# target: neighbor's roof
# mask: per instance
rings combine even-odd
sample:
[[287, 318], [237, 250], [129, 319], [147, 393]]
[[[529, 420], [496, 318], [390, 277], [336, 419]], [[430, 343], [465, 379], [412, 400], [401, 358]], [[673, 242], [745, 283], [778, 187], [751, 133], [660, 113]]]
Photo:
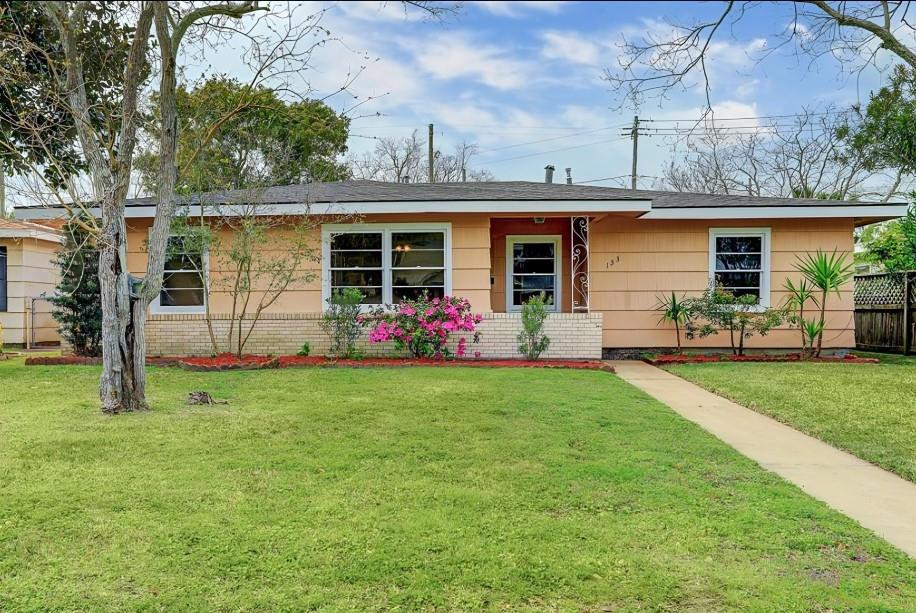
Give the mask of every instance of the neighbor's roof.
[[[647, 190], [632, 190], [622, 188], [521, 181], [507, 181], [452, 183], [395, 183], [364, 180], [351, 180], [336, 182], [286, 185], [255, 189], [214, 192], [190, 198], [189, 203], [226, 204], [255, 200], [260, 204], [398, 202], [433, 201], [609, 201], [652, 201], [652, 208], [790, 206], [858, 206], [864, 204], [879, 204], [832, 200], [758, 197]], [[126, 206], [153, 206], [157, 202], [155, 197], [129, 199]]]
[[61, 242], [63, 239], [63, 235], [59, 230], [47, 226], [5, 218], [0, 218], [0, 238], [34, 238], [54, 242]]

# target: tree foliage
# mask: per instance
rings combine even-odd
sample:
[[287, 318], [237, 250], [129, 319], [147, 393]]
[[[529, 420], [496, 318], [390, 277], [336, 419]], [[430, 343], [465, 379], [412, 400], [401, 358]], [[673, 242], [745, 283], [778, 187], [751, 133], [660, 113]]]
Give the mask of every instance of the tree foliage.
[[[87, 170], [86, 162], [79, 145], [73, 116], [68, 103], [60, 91], [60, 81], [65, 70], [65, 60], [57, 29], [41, 3], [4, 1], [0, 2], [0, 160], [10, 174], [24, 174], [39, 169], [46, 183], [61, 187], [69, 177]], [[108, 120], [120, 105], [124, 67], [127, 60], [133, 29], [124, 19], [125, 8], [117, 3], [95, 2], [85, 4], [80, 31], [75, 33], [75, 47], [81, 57], [84, 69], [90, 75], [85, 88], [89, 119], [97, 130], [111, 134], [116, 128]]]
[[876, 265], [890, 272], [899, 272], [916, 270], [916, 206], [911, 205], [906, 217], [881, 224], [876, 224], [865, 228], [858, 238], [859, 244], [863, 248], [857, 255], [857, 260]]
[[916, 174], [916, 70], [898, 64], [888, 85], [871, 94], [869, 101], [864, 110], [857, 108], [861, 116], [860, 125], [850, 128], [846, 133], [853, 147], [860, 151], [869, 168], [874, 169], [898, 169], [905, 174]]
[[[350, 119], [340, 115], [321, 101], [308, 99], [290, 103], [282, 99], [277, 91], [259, 86], [254, 87], [225, 76], [209, 78], [190, 89], [180, 86], [176, 92], [179, 118], [179, 144], [178, 148], [179, 190], [190, 193], [296, 183], [306, 178], [319, 181], [332, 181], [347, 178], [349, 169], [339, 158], [346, 152]], [[158, 144], [153, 137], [151, 146], [136, 160], [143, 187], [148, 192], [155, 191], [158, 180]], [[155, 104], [150, 114], [155, 115]]]
[[98, 275], [99, 252], [92, 235], [84, 229], [85, 224], [69, 222], [64, 227], [66, 243], [53, 261], [59, 271], [60, 278], [53, 295], [48, 299], [53, 306], [52, 315], [59, 324], [62, 337], [69, 343], [76, 355], [96, 357], [101, 355], [102, 316], [100, 290]]

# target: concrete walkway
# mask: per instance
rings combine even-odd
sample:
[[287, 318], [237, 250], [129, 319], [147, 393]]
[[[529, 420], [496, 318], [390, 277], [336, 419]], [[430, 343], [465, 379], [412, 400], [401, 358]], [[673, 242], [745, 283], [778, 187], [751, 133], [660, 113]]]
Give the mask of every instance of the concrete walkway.
[[870, 529], [912, 557], [916, 557], [916, 485], [893, 474], [761, 414], [709, 392], [670, 373], [641, 362], [631, 361], [611, 361], [619, 377], [667, 405], [687, 419], [694, 422], [766, 469], [776, 473], [811, 495]]

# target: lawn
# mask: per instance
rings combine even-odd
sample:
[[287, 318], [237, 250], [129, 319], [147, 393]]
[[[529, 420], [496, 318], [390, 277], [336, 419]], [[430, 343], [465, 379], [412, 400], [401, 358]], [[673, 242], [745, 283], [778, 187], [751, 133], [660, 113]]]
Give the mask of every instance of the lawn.
[[[906, 610], [916, 599], [916, 563], [862, 528], [759, 467], [613, 375], [599, 372], [513, 369], [313, 369], [212, 373], [151, 368], [152, 413], [103, 418], [95, 401], [96, 367], [25, 367], [15, 360], [0, 363], [0, 609], [359, 610], [735, 610]], [[200, 389], [231, 401], [228, 406], [188, 407], [182, 403], [187, 391]]]
[[764, 363], [713, 363], [684, 365], [671, 368], [672, 372], [737, 402], [771, 416], [802, 431], [916, 482], [916, 358], [897, 356], [872, 356], [882, 359], [882, 364]]

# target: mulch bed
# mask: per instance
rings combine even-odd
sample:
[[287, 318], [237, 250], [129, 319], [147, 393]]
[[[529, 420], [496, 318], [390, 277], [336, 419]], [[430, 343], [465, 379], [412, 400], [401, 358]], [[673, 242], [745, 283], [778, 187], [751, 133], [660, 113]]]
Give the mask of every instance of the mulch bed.
[[[736, 356], [729, 354], [668, 354], [643, 358], [643, 361], [655, 366], [659, 366], [698, 363], [735, 362], [799, 362], [803, 360], [800, 354], [794, 353], [792, 354], [752, 354], [741, 356]], [[835, 357], [829, 356], [818, 358], [810, 358], [803, 361], [824, 363], [840, 363], [875, 364], [881, 361], [876, 358], [861, 358], [853, 354], [847, 354], [842, 357]]]
[[[256, 370], [276, 368], [313, 367], [347, 367], [351, 368], [372, 367], [403, 367], [420, 366], [455, 367], [559, 368], [581, 370], [597, 370], [613, 372], [613, 367], [600, 361], [546, 360], [529, 361], [521, 360], [457, 359], [444, 360], [399, 358], [331, 359], [321, 356], [271, 356], [243, 355], [240, 360], [233, 354], [221, 354], [213, 357], [177, 357], [147, 358], [148, 365], [179, 367], [189, 371], [208, 372], [235, 370]], [[26, 359], [26, 365], [101, 365], [101, 359], [76, 356], [36, 357]]]
[[401, 358], [331, 359], [321, 356], [287, 356], [271, 357], [248, 355], [243, 356], [241, 361], [229, 353], [213, 357], [180, 358], [179, 364], [183, 369], [206, 371], [219, 370], [310, 367], [345, 367], [352, 368], [375, 367], [410, 367], [414, 366], [457, 367], [562, 368], [570, 369], [614, 371], [609, 365], [599, 361], [550, 360], [527, 361], [521, 360], [455, 359], [444, 360]]

